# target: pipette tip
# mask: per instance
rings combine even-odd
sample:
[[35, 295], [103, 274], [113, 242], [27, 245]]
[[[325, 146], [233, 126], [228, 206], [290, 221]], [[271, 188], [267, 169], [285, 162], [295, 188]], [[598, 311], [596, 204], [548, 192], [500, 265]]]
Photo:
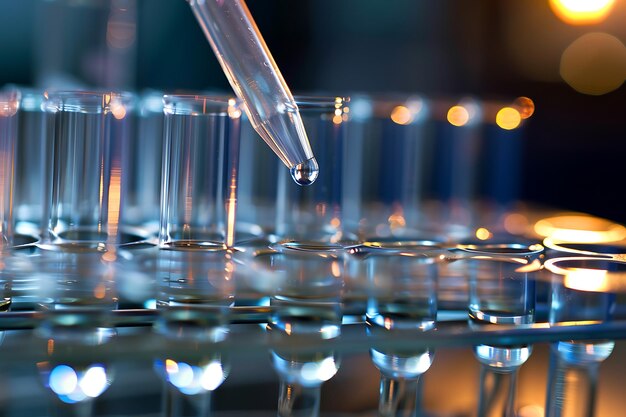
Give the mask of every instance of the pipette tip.
[[312, 159], [307, 160], [302, 163], [295, 165], [290, 169], [291, 175], [294, 180], [298, 185], [305, 186], [311, 185], [317, 179], [319, 172], [319, 167], [317, 162], [315, 158], [310, 158]]

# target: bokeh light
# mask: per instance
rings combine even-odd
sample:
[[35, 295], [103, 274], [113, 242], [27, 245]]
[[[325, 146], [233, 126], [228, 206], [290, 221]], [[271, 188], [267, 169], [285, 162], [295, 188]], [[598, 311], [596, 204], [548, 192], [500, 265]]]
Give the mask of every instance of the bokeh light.
[[609, 15], [616, 0], [550, 0], [550, 7], [558, 18], [566, 23], [574, 25], [584, 25], [600, 23]]
[[563, 53], [561, 57], [560, 68], [561, 77], [575, 90], [582, 93], [592, 95], [602, 95], [615, 90], [621, 86], [626, 78], [626, 48], [622, 42], [614, 36], [604, 33], [588, 33], [575, 40]]
[[527, 119], [533, 115], [535, 110], [535, 106], [533, 100], [527, 97], [521, 96], [514, 100], [513, 107], [517, 109], [522, 119]]
[[465, 107], [460, 105], [457, 105], [452, 107], [448, 110], [447, 117], [448, 122], [454, 126], [460, 127], [465, 125], [468, 123], [470, 116], [468, 111]]
[[520, 114], [518, 110], [512, 107], [505, 107], [500, 109], [496, 115], [496, 124], [501, 128], [505, 130], [512, 130], [516, 128], [520, 125], [522, 119]]
[[408, 108], [404, 106], [396, 106], [392, 111], [390, 117], [394, 123], [402, 125], [406, 125], [410, 124], [413, 120], [413, 116]]

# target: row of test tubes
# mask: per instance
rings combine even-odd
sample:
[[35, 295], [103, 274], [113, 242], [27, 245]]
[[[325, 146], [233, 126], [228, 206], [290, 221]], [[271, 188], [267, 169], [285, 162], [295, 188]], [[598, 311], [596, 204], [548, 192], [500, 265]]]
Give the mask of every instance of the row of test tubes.
[[11, 200], [17, 235], [35, 237], [42, 244], [85, 241], [123, 245], [160, 236], [161, 241], [190, 240], [231, 247], [252, 239], [340, 242], [386, 237], [417, 237], [424, 229], [447, 236], [475, 220], [471, 202], [482, 199], [504, 208], [518, 198], [521, 131], [518, 125], [501, 128], [495, 122], [502, 108], [516, 113], [518, 124], [532, 112], [532, 102], [497, 103], [470, 101], [448, 102], [430, 101], [420, 97], [389, 98], [301, 97], [296, 98], [317, 159], [325, 168], [317, 186], [295, 187], [281, 164], [246, 121], [241, 104], [235, 99], [206, 95], [165, 95], [150, 92], [140, 97], [125, 93], [71, 92], [43, 92], [21, 89], [19, 103], [12, 104], [20, 125], [15, 142], [15, 193]]
[[[623, 270], [623, 261], [591, 256], [565, 257], [538, 244], [488, 244], [433, 249], [412, 245], [389, 247], [362, 245], [345, 248], [330, 248], [277, 245], [251, 252], [205, 251], [163, 251], [154, 258], [156, 272], [143, 274], [154, 275], [160, 313], [152, 325], [152, 333], [168, 341], [153, 367], [166, 383], [166, 411], [174, 416], [186, 401], [195, 404], [195, 412], [206, 413], [211, 392], [216, 391], [229, 376], [230, 360], [238, 358], [229, 341], [239, 322], [264, 324], [249, 334], [266, 339], [272, 365], [280, 380], [278, 416], [319, 415], [322, 385], [339, 371], [346, 346], [342, 345], [343, 333], [365, 325], [361, 349], [369, 348], [370, 361], [380, 371], [380, 394], [378, 412], [380, 416], [418, 415], [427, 401], [419, 396], [418, 382], [436, 362], [437, 332], [450, 324], [439, 287], [451, 284], [467, 286], [455, 292], [465, 296], [464, 313], [469, 332], [504, 331], [498, 342], [482, 342], [474, 336], [473, 352], [482, 369], [474, 387], [478, 400], [476, 413], [480, 416], [518, 416], [519, 406], [516, 402], [517, 373], [532, 354], [532, 340], [506, 342], [506, 330], [532, 329], [537, 320], [541, 285], [547, 289], [547, 326], [564, 327], [609, 323], [615, 311], [615, 294], [598, 286], [592, 291], [589, 286]], [[48, 343], [48, 359], [40, 370], [45, 385], [64, 403], [89, 408], [113, 381], [106, 377], [106, 345], [115, 339], [116, 288], [133, 279], [132, 269], [102, 264], [97, 257], [82, 258], [85, 274], [54, 276], [54, 268], [39, 279], [56, 288], [41, 300], [44, 315], [35, 333]], [[552, 343], [545, 415], [594, 415], [595, 388], [600, 364], [610, 356], [615, 344], [613, 340], [582, 340], [565, 331], [563, 340]], [[66, 264], [76, 268], [77, 260], [64, 257]], [[68, 300], [81, 300], [82, 305], [71, 304]]]
[[[517, 155], [509, 147], [518, 133], [491, 126], [487, 131], [513, 140], [487, 147], [480, 134], [485, 116], [470, 124], [479, 111], [465, 102], [467, 120], [460, 126], [424, 114], [436, 111], [437, 104], [414, 98], [381, 117], [378, 107], [391, 108], [360, 98], [299, 98], [299, 106], [322, 170], [316, 184], [304, 189], [292, 183], [287, 172], [249, 132], [237, 100], [204, 95], [148, 95], [141, 101], [125, 93], [63, 92], [34, 93], [23, 90], [3, 93], [1, 103], [3, 278], [6, 305], [34, 305], [44, 313], [36, 333], [51, 340], [84, 345], [104, 343], [113, 332], [114, 310], [130, 306], [158, 307], [154, 331], [175, 344], [201, 343], [214, 356], [182, 379], [181, 360], [166, 358], [160, 364], [167, 383], [189, 396], [218, 388], [226, 375], [218, 346], [227, 340], [238, 307], [260, 313], [270, 339], [339, 339], [347, 316], [364, 321], [372, 339], [416, 337], [436, 329], [443, 311], [462, 310], [473, 328], [491, 325], [513, 328], [534, 325], [537, 282], [549, 283], [550, 324], [607, 321], [613, 309], [614, 295], [605, 291], [584, 291], [566, 283], [582, 269], [603, 272], [622, 268], [620, 260], [601, 258], [548, 259], [540, 242], [519, 242], [519, 236], [486, 245], [463, 240], [474, 215], [468, 207], [475, 196], [473, 178], [490, 178], [496, 174], [474, 177], [454, 163], [484, 147], [496, 154], [485, 167], [497, 171], [496, 160]], [[333, 348], [310, 354], [284, 343], [270, 355], [282, 382], [278, 415], [318, 415], [320, 385], [336, 373], [340, 362]], [[434, 350], [371, 346], [371, 360], [381, 372], [380, 415], [397, 415], [415, 409], [417, 380], [432, 364]], [[532, 352], [532, 345], [477, 345], [474, 350], [482, 368], [479, 415], [491, 415], [491, 408], [502, 408], [502, 415], [514, 415], [515, 373]], [[591, 376], [599, 363], [611, 353], [613, 342], [560, 342], [553, 347], [557, 363], [547, 409], [556, 411], [564, 406], [562, 377], [570, 367], [583, 367]], [[47, 385], [65, 402], [81, 402], [97, 396], [56, 386], [51, 369]], [[510, 197], [511, 189], [499, 179], [490, 185], [494, 199]], [[430, 171], [414, 162], [433, 154], [443, 162]], [[398, 119], [398, 112], [407, 111], [406, 119]]]

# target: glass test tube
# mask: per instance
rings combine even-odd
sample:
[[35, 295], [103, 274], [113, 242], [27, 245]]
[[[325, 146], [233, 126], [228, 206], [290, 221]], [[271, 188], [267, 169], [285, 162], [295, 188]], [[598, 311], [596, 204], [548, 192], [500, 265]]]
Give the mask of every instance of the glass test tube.
[[[442, 259], [437, 256], [430, 256], [419, 251], [404, 250], [400, 252], [388, 249], [375, 249], [363, 257], [370, 288], [366, 318], [368, 334], [372, 336], [385, 337], [412, 336], [435, 328], [437, 309], [437, 263]], [[378, 412], [379, 416], [394, 416], [415, 415], [419, 408], [418, 385], [420, 378], [430, 367], [434, 359], [434, 351], [430, 349], [417, 350], [408, 348], [386, 349], [378, 348], [374, 345], [370, 352], [373, 363], [381, 372], [379, 405]]]
[[159, 241], [160, 247], [174, 249], [223, 249], [235, 243], [235, 220], [238, 184], [239, 144], [240, 130], [239, 123], [241, 112], [238, 102], [234, 99], [187, 95], [167, 95], [163, 97], [165, 117], [165, 146], [164, 150]]
[[13, 199], [14, 177], [15, 152], [17, 137], [17, 126], [18, 118], [17, 116], [20, 105], [20, 93], [16, 91], [8, 91], [4, 92], [0, 92], [0, 252], [4, 252], [8, 248], [13, 245], [14, 226], [13, 223]]
[[[616, 260], [579, 256], [568, 258], [554, 258], [546, 261], [545, 268], [551, 273], [550, 324], [557, 326], [575, 322], [578, 325], [603, 323], [611, 320], [615, 304], [615, 294], [611, 292], [610, 279], [611, 273], [623, 274], [626, 269], [626, 263]], [[608, 340], [586, 341], [560, 341], [551, 345], [550, 369], [546, 405], [546, 417], [589, 417], [595, 415], [596, 411], [595, 397], [599, 367], [611, 354], [615, 345], [614, 341]]]
[[131, 95], [110, 92], [71, 91], [73, 92], [48, 92], [43, 106], [47, 113], [46, 128], [51, 144], [49, 186], [51, 190], [50, 201], [50, 213], [46, 231], [42, 237], [42, 247], [47, 248], [61, 248], [71, 245], [97, 250], [104, 245], [116, 245], [137, 241], [143, 238], [122, 232], [120, 222], [121, 201], [126, 185], [126, 178], [122, 158], [123, 147], [128, 139], [127, 115], [135, 104]]
[[118, 298], [116, 285], [117, 275], [114, 252], [98, 251], [85, 251], [81, 246], [70, 246], [61, 251], [40, 251], [40, 255], [29, 259], [35, 265], [34, 274], [37, 279], [37, 304], [43, 315], [43, 319], [36, 332], [43, 337], [59, 337], [79, 343], [90, 343], [100, 330], [113, 328], [111, 312], [118, 308]]
[[297, 100], [304, 123], [312, 138], [311, 144], [320, 162], [326, 167], [317, 179], [315, 184], [305, 188], [295, 186], [284, 172], [278, 172], [276, 211], [276, 235], [279, 240], [311, 241], [336, 243], [347, 239], [343, 226], [342, 194], [343, 188], [343, 156], [348, 150], [345, 146], [346, 123], [348, 119], [347, 107], [349, 100], [341, 97], [332, 98], [314, 97], [298, 97]]
[[127, 173], [128, 182], [125, 195], [123, 199], [122, 222], [125, 226], [133, 226], [149, 236], [157, 236], [159, 225], [159, 215], [164, 134], [163, 129], [164, 124], [163, 101], [163, 95], [159, 92], [147, 92], [139, 97], [137, 111], [132, 114], [134, 125], [133, 133], [125, 150], [124, 167]]
[[[469, 275], [469, 302], [468, 311], [471, 325], [522, 325], [534, 323], [535, 318], [535, 284], [533, 274], [541, 268], [539, 258], [543, 252], [543, 246], [536, 244], [494, 244], [459, 245], [459, 254], [468, 258], [460, 262], [466, 262]], [[516, 415], [515, 406], [517, 371], [526, 361], [532, 352], [532, 346], [501, 346], [479, 345], [474, 347], [475, 356], [481, 364], [480, 381], [480, 394], [478, 406], [478, 416], [503, 416], [512, 417]]]
[[363, 240], [374, 240], [381, 238], [416, 239], [419, 227], [424, 224], [423, 212], [424, 190], [430, 166], [429, 134], [430, 130], [428, 101], [418, 96], [396, 97], [378, 97], [356, 96], [350, 99], [350, 124], [347, 134], [347, 150], [344, 159], [345, 168], [344, 183], [346, 228]]
[[[47, 146], [45, 127], [45, 115], [42, 106], [44, 100], [43, 91], [20, 88], [21, 100], [19, 116], [18, 141], [16, 145], [14, 212], [17, 237], [23, 242], [16, 242], [16, 244], [39, 238], [41, 234], [41, 227], [48, 219], [46, 212], [48, 208], [46, 197], [47, 188], [45, 183]], [[27, 236], [32, 238], [27, 240]]]
[[245, 104], [244, 108], [255, 130], [290, 170], [293, 178], [299, 185], [309, 185], [316, 180], [318, 173], [318, 165], [312, 151], [296, 104], [247, 7], [243, 0], [221, 1], [188, 0], [190, 5], [235, 93]]
[[[345, 144], [348, 99], [337, 97], [303, 97], [297, 96], [296, 99], [304, 125], [311, 134], [311, 144], [319, 161], [326, 167], [314, 186], [303, 188], [294, 186], [273, 156], [266, 148], [255, 143], [256, 138], [251, 129], [244, 124], [242, 136], [240, 187], [238, 211], [238, 230], [242, 231], [242, 239], [262, 236], [269, 241], [284, 240], [313, 241], [337, 241], [343, 239], [343, 211], [342, 207], [343, 157], [346, 153]], [[263, 176], [257, 174], [263, 172]]]
[[294, 249], [279, 247], [278, 251], [259, 251], [255, 257], [255, 263], [279, 277], [269, 304], [274, 308], [267, 329], [271, 338], [281, 343], [281, 347], [272, 351], [272, 363], [280, 378], [278, 409], [278, 416], [318, 416], [319, 412], [321, 385], [335, 375], [339, 368], [339, 356], [331, 349], [301, 352], [297, 347], [288, 348], [284, 341], [290, 338], [318, 343], [340, 337], [342, 314], [340, 300], [342, 284], [342, 270], [341, 251], [322, 251], [303, 248]]

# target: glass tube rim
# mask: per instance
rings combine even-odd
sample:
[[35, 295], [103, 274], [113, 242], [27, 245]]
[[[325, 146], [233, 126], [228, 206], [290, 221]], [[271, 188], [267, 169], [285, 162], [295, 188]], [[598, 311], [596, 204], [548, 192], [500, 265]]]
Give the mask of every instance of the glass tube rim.
[[[573, 266], [567, 267], [557, 265], [558, 263], [565, 262], [583, 262], [587, 263], [592, 262], [599, 262], [619, 265], [622, 270], [618, 271], [611, 271], [604, 269], [597, 269], [600, 271], [605, 271], [607, 276], [626, 276], [626, 261], [624, 260], [605, 257], [589, 256], [575, 256], [573, 257], [563, 257], [548, 259], [544, 264], [544, 268], [555, 275], [566, 275], [572, 271]], [[585, 269], [594, 269], [589, 267], [585, 265]]]
[[313, 109], [323, 110], [328, 109], [333, 111], [338, 108], [341, 109], [350, 102], [350, 97], [344, 96], [300, 95], [295, 95], [294, 99], [299, 110], [315, 110]]
[[20, 107], [21, 101], [21, 95], [19, 91], [12, 89], [0, 91], [0, 116], [5, 117], [10, 117], [16, 114]]
[[133, 109], [135, 104], [136, 98], [134, 94], [122, 91], [59, 90], [57, 91], [46, 91], [43, 93], [44, 99], [42, 107], [46, 112], [56, 113], [60, 111], [81, 113], [96, 114], [115, 112], [115, 107], [123, 106], [125, 111]]
[[241, 101], [231, 96], [225, 96], [202, 94], [164, 94], [162, 98], [163, 106], [163, 112], [167, 115], [188, 115], [195, 116], [204, 115], [223, 116], [230, 115], [234, 111], [238, 111], [240, 116]]
[[[626, 246], [617, 245], [612, 242], [604, 243], [595, 243], [577, 242], [561, 241], [550, 238], [545, 238], [542, 244], [547, 248], [561, 252], [573, 254], [576, 256], [588, 256], [604, 258], [610, 258], [622, 256], [626, 256]], [[582, 248], [568, 247], [572, 245], [577, 245], [587, 249]], [[605, 252], [596, 251], [599, 249], [604, 249], [607, 251]]]
[[543, 245], [536, 243], [529, 244], [523, 243], [486, 243], [482, 244], [459, 244], [453, 249], [471, 254], [488, 256], [493, 257], [514, 257], [537, 256], [541, 255], [545, 249]]

